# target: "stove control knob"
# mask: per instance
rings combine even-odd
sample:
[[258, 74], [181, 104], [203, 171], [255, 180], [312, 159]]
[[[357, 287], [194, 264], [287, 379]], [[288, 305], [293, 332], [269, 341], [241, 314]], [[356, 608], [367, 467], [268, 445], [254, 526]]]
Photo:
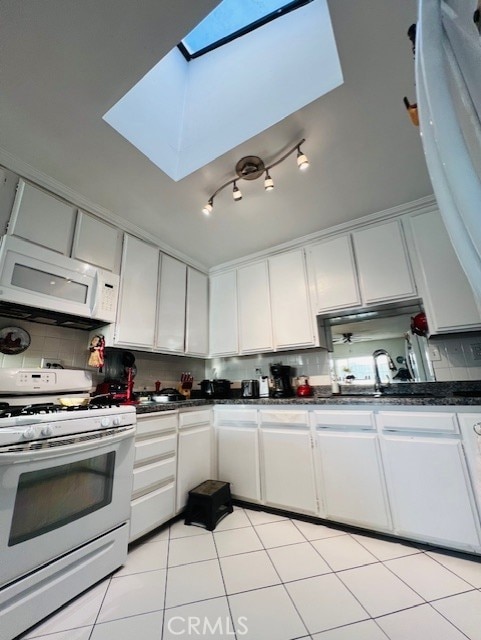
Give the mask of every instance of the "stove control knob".
[[43, 436], [48, 437], [52, 436], [54, 433], [54, 431], [51, 425], [47, 425], [42, 428], [41, 433]]
[[37, 434], [36, 428], [32, 427], [28, 427], [23, 433], [23, 439], [27, 440], [31, 440], [35, 438]]
[[121, 418], [117, 416], [113, 418], [113, 425], [117, 426], [121, 425]]
[[101, 420], [101, 425], [102, 427], [106, 427], [110, 426], [110, 418], [108, 417], [103, 417]]

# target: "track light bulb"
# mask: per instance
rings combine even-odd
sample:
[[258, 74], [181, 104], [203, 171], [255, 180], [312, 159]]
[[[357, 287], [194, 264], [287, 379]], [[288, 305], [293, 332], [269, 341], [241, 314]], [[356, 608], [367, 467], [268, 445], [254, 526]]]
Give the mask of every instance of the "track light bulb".
[[309, 161], [306, 155], [302, 153], [302, 152], [299, 146], [298, 148], [297, 159], [297, 164], [299, 169], [302, 170], [306, 170], [309, 166]]
[[274, 189], [274, 183], [268, 171], [266, 171], [266, 174], [264, 182], [264, 187], [266, 191], [270, 191]]
[[234, 182], [233, 193], [233, 197], [234, 201], [240, 201], [242, 198], [242, 194], [238, 187], [237, 186], [236, 182]]
[[208, 216], [212, 213], [213, 207], [213, 201], [211, 200], [209, 200], [207, 204], [203, 207], [202, 212], [207, 216]]

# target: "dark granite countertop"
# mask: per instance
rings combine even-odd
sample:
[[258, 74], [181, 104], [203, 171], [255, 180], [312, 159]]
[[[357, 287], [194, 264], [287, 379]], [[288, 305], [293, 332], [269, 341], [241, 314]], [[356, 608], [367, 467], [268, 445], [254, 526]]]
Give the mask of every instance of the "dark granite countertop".
[[270, 406], [365, 406], [460, 406], [481, 407], [481, 390], [478, 395], [478, 387], [471, 385], [454, 386], [450, 383], [426, 383], [426, 385], [417, 385], [415, 389], [403, 385], [403, 389], [395, 392], [391, 389], [379, 397], [372, 395], [369, 389], [352, 387], [345, 389], [343, 394], [334, 396], [330, 394], [330, 387], [315, 387], [315, 396], [308, 398], [267, 398], [249, 399], [237, 397], [211, 400], [201, 399], [194, 399], [177, 402], [159, 403], [154, 402], [137, 405], [137, 414], [141, 414], [205, 407], [214, 405]]

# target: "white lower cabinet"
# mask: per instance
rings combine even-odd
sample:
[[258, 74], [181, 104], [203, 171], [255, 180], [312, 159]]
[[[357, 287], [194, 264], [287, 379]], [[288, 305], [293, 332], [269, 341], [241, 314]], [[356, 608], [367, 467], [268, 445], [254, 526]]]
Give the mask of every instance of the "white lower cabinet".
[[327, 409], [311, 411], [311, 421], [316, 433], [319, 495], [322, 503], [321, 513], [324, 517], [337, 521], [384, 531], [391, 531], [392, 527], [380, 449], [373, 411], [340, 409], [336, 410]]
[[131, 508], [130, 543], [138, 538], [159, 526], [174, 516], [175, 508], [175, 490], [177, 439], [177, 426], [178, 416], [176, 412], [146, 414], [137, 416], [137, 428], [135, 440], [135, 453]]
[[312, 452], [313, 444], [309, 426], [309, 417], [307, 411], [260, 411], [260, 425], [263, 497], [265, 503], [277, 507], [310, 514], [318, 514], [314, 465]]
[[177, 492], [176, 511], [180, 512], [187, 504], [188, 492], [202, 482], [212, 478], [213, 445], [212, 438], [212, 412], [210, 409], [182, 412], [179, 416], [177, 481]]
[[[476, 509], [460, 436], [456, 433], [449, 435], [442, 433], [413, 432], [417, 422], [415, 418], [410, 420], [408, 411], [404, 416], [404, 425], [398, 420], [397, 430], [386, 429], [390, 422], [389, 414], [380, 412], [379, 417], [380, 424], [385, 430], [382, 436], [382, 451], [391, 506], [395, 533], [410, 538], [463, 550], [479, 552], [481, 548], [478, 527]], [[432, 414], [434, 422], [436, 414]]]
[[380, 530], [391, 531], [392, 527], [387, 498], [377, 433], [335, 432], [317, 431], [317, 441], [320, 458], [320, 491], [323, 495], [324, 502], [325, 518]]
[[[481, 526], [456, 414], [446, 410], [432, 411], [425, 407], [395, 407], [388, 412], [376, 406], [368, 410], [315, 406], [305, 409], [273, 407], [268, 409], [251, 409], [246, 406], [219, 405], [214, 408], [217, 451], [217, 478], [231, 483], [231, 492], [235, 498], [326, 519], [458, 550], [481, 553]], [[471, 434], [473, 423], [480, 422], [476, 414], [465, 423], [464, 432]]]
[[225, 410], [216, 408], [215, 415], [215, 426], [217, 446], [217, 476], [219, 480], [230, 482], [232, 495], [237, 498], [258, 503], [261, 499], [260, 488], [259, 441], [257, 423], [257, 410], [234, 409], [230, 408]]

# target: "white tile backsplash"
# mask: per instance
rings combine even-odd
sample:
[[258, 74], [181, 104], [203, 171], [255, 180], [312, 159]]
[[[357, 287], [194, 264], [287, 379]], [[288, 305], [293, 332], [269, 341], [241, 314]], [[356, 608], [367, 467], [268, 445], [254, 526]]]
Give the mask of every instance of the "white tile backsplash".
[[465, 334], [458, 334], [438, 336], [434, 336], [429, 339], [430, 345], [436, 347], [439, 352], [440, 360], [433, 360], [432, 363], [437, 381], [454, 381], [481, 380], [481, 359], [476, 359], [477, 347], [481, 349], [481, 332], [472, 332]]
[[[225, 378], [235, 382], [256, 377], [256, 368], [261, 369], [264, 375], [270, 375], [269, 367], [272, 363], [281, 362], [292, 367], [292, 376], [307, 375], [313, 385], [329, 384], [329, 353], [322, 348], [219, 358], [209, 360], [182, 356], [135, 352], [137, 371], [135, 390], [154, 390], [155, 380], [160, 380], [163, 387], [176, 386], [183, 372], [191, 373], [194, 378], [193, 389], [198, 390], [201, 379], [214, 377]], [[0, 368], [13, 367], [40, 367], [42, 358], [58, 358], [65, 367], [88, 368], [89, 347], [88, 332], [77, 329], [66, 328], [0, 317], [0, 329], [7, 326], [19, 326], [30, 334], [31, 344], [25, 352], [16, 356], [0, 354]], [[430, 337], [430, 344], [438, 349], [441, 359], [432, 362], [437, 381], [481, 380], [481, 332], [438, 336]]]
[[282, 362], [282, 364], [291, 366], [293, 376], [304, 375], [309, 375], [311, 384], [329, 384], [329, 355], [326, 350], [317, 348], [304, 350], [248, 355], [240, 357], [236, 356], [224, 358], [215, 358], [206, 362], [206, 377], [211, 377], [213, 368], [215, 368], [217, 377], [237, 381], [244, 379], [257, 378], [256, 369], [261, 369], [263, 375], [270, 375], [270, 364]]
[[[8, 318], [0, 317], [0, 329], [7, 326], [17, 326], [26, 330], [31, 338], [31, 344], [22, 354], [14, 355], [6, 355], [0, 354], [0, 368], [26, 367], [35, 368], [40, 367], [42, 358], [58, 359], [64, 367], [87, 369], [97, 374], [96, 369], [88, 367], [89, 349], [89, 333], [82, 330], [46, 325]], [[154, 390], [156, 380], [160, 380], [163, 387], [176, 386], [180, 381], [181, 372], [190, 372], [194, 377], [194, 389], [199, 389], [198, 382], [205, 378], [206, 363], [205, 359], [178, 356], [137, 352], [133, 351], [136, 357], [137, 372], [134, 391], [142, 391], [144, 387], [149, 390]]]

